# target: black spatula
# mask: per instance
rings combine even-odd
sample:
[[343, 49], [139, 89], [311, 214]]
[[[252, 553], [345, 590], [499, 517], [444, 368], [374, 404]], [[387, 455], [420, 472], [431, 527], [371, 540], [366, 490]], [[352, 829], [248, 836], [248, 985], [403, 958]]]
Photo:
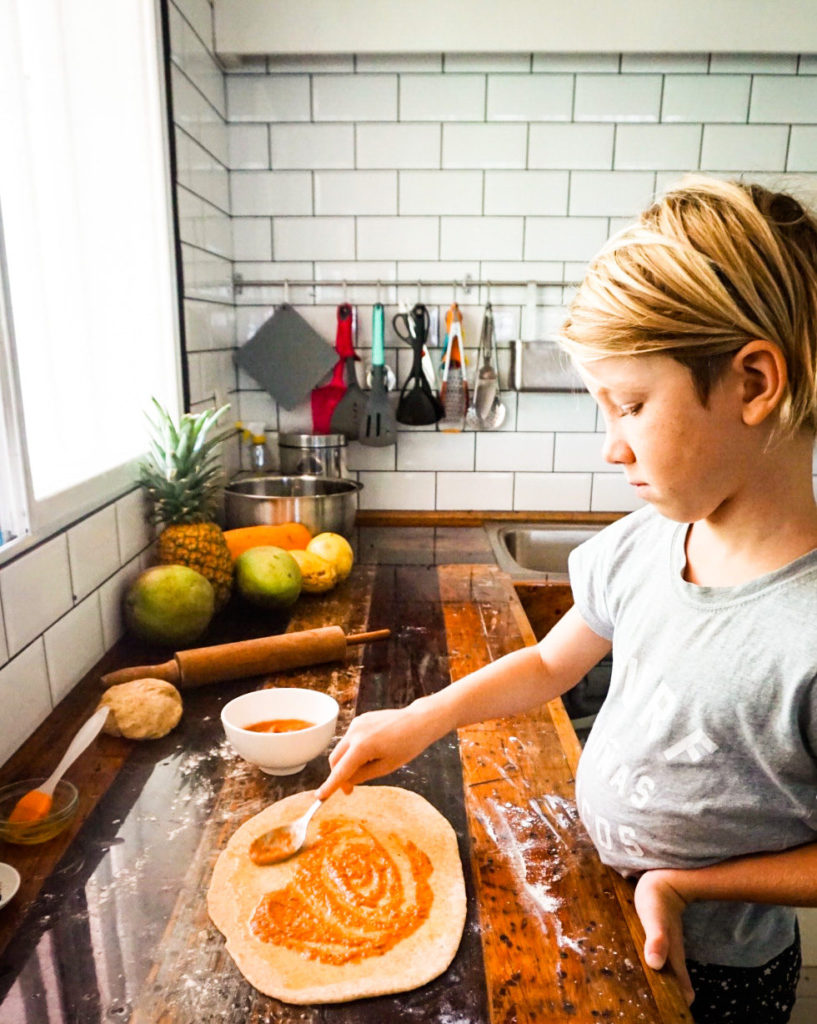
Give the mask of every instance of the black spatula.
[[398, 335], [410, 344], [413, 350], [413, 362], [410, 374], [402, 388], [396, 412], [396, 421], [409, 425], [427, 425], [435, 423], [443, 417], [444, 411], [442, 404], [432, 390], [423, 370], [422, 357], [427, 338], [429, 322], [429, 314], [427, 308], [418, 302], [409, 313], [396, 315], [393, 322]]

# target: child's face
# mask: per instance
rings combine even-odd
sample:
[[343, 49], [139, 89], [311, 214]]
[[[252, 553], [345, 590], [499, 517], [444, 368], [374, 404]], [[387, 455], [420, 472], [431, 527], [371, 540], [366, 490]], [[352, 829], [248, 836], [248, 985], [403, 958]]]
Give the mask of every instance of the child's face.
[[713, 389], [706, 408], [699, 402], [689, 370], [667, 355], [614, 356], [577, 364], [577, 369], [601, 410], [607, 427], [603, 455], [608, 462], [621, 466], [639, 497], [653, 505], [667, 517], [680, 522], [691, 522], [708, 517], [738, 496], [746, 481], [754, 448], [741, 417], [741, 392], [736, 375], [729, 370]]

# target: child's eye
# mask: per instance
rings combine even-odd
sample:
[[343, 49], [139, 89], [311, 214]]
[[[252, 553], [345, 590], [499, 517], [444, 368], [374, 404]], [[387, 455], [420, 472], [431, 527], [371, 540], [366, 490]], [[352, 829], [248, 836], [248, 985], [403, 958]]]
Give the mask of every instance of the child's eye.
[[620, 406], [619, 411], [621, 416], [636, 416], [643, 409], [643, 403], [638, 402], [626, 405]]

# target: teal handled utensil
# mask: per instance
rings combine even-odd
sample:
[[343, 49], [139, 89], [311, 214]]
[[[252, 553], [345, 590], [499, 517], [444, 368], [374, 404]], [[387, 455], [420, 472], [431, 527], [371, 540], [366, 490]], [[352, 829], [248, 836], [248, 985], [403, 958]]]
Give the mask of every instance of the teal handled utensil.
[[371, 388], [365, 412], [361, 419], [359, 439], [362, 444], [370, 446], [388, 446], [396, 443], [396, 423], [385, 381], [384, 306], [380, 303], [376, 303], [373, 308], [372, 375]]

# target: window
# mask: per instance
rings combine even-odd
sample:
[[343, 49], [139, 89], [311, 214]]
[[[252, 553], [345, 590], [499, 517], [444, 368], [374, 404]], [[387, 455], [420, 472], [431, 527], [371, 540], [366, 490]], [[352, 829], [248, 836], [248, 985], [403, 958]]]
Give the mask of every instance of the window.
[[2, 225], [0, 221], [0, 547], [25, 534], [28, 528], [25, 499], [25, 478], [21, 456], [22, 450], [18, 425], [20, 421], [16, 399], [18, 390], [14, 365], [11, 354], [7, 324], [7, 294], [2, 245]]
[[146, 413], [152, 394], [177, 411], [180, 393], [178, 317], [172, 237], [171, 199], [158, 1], [134, 0], [5, 0], [0, 7], [0, 119], [4, 128], [0, 155], [0, 210], [4, 240], [7, 309], [5, 346], [0, 346], [0, 526], [6, 535], [25, 528], [26, 514], [33, 533], [44, 534], [122, 491], [134, 480], [134, 462], [146, 448]]

